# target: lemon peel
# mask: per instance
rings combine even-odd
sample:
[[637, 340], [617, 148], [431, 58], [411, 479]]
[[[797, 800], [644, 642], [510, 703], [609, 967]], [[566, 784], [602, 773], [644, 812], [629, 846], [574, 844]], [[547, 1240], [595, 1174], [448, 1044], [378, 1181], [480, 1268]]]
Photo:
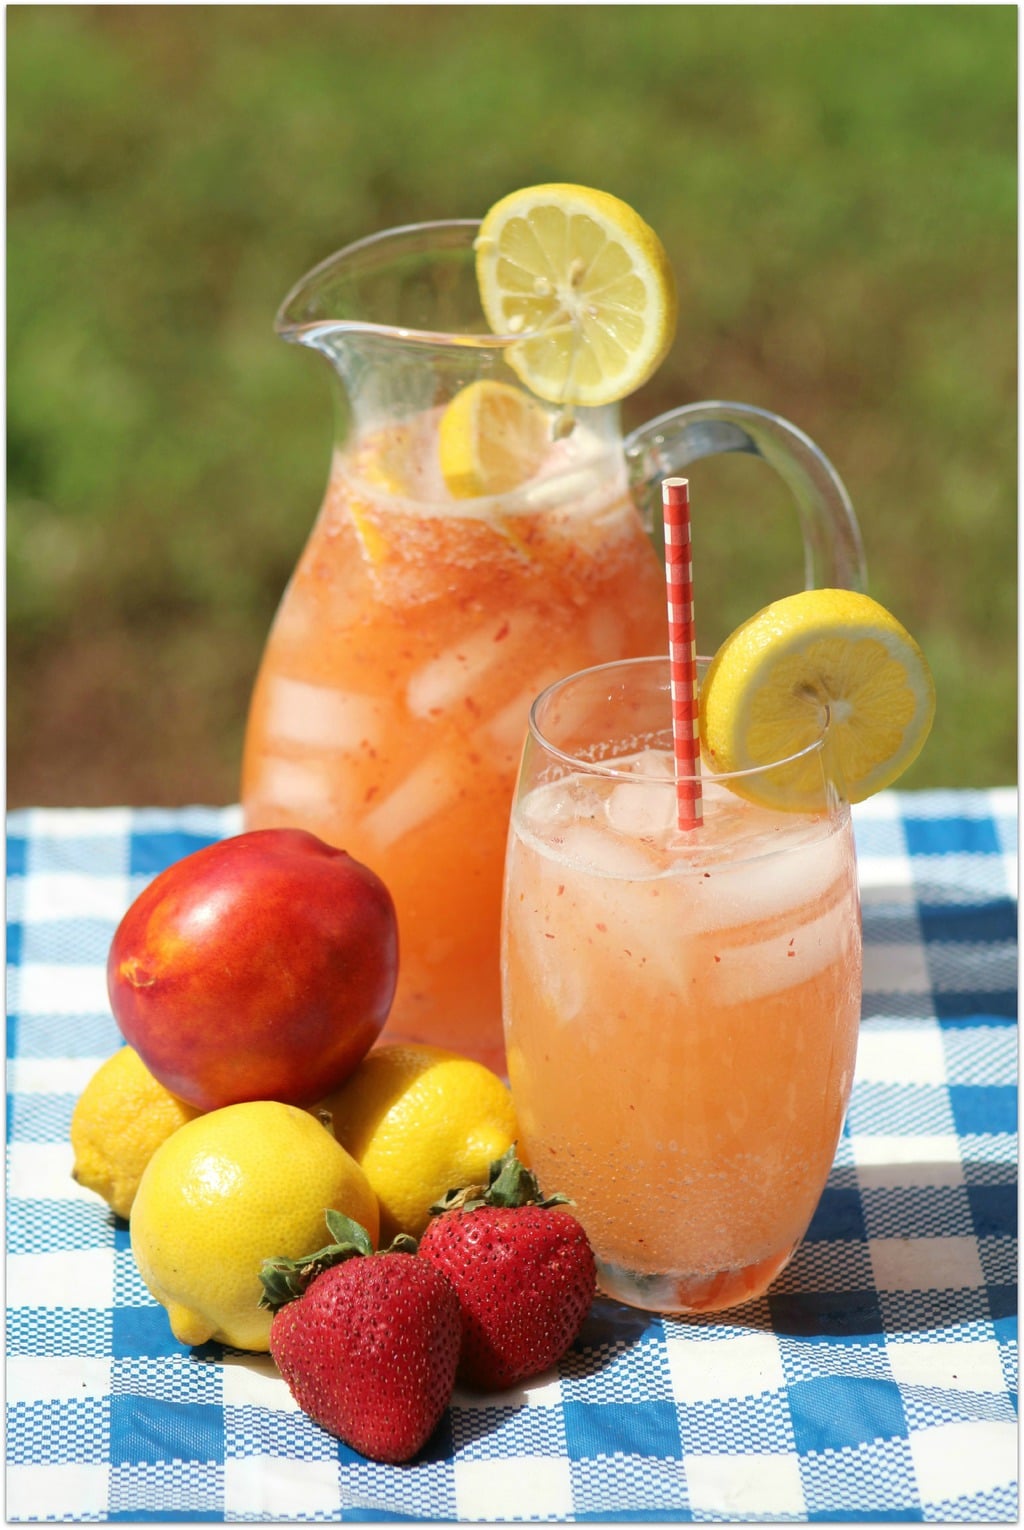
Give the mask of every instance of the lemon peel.
[[181, 1344], [195, 1345], [215, 1340], [241, 1350], [268, 1351], [271, 1314], [260, 1306], [262, 1260], [280, 1255], [298, 1259], [321, 1240], [325, 1209], [337, 1209], [361, 1224], [375, 1244], [380, 1224], [377, 1202], [364, 1173], [315, 1114], [277, 1101], [253, 1101], [214, 1110], [184, 1125], [155, 1152], [143, 1175], [131, 1210], [130, 1243], [143, 1283], [167, 1311], [172, 1331]]
[[428, 1224], [429, 1208], [454, 1186], [486, 1181], [489, 1167], [517, 1138], [516, 1116], [509, 1088], [484, 1065], [444, 1049], [419, 1045], [385, 1044], [372, 1050], [342, 1087], [320, 1105], [332, 1113], [336, 1136], [363, 1169], [380, 1203], [382, 1243], [403, 1232], [417, 1238]]
[[550, 446], [548, 415], [535, 400], [519, 388], [494, 379], [480, 379], [460, 389], [446, 407], [439, 422], [438, 445], [442, 475], [450, 494], [459, 499], [505, 494], [516, 489], [538, 471]]
[[[347, 508], [364, 556], [371, 567], [379, 566], [390, 553], [390, 542], [381, 529], [379, 508], [372, 497], [375, 492], [384, 498], [403, 497], [409, 493], [406, 470], [413, 451], [412, 437], [408, 427], [399, 424], [379, 428], [369, 433], [356, 447], [353, 462], [355, 476], [346, 496]], [[361, 485], [368, 485], [369, 493], [361, 490]]]
[[550, 183], [516, 191], [499, 200], [482, 219], [476, 243], [476, 272], [484, 314], [495, 333], [523, 337], [508, 346], [505, 359], [522, 381], [540, 398], [565, 405], [597, 406], [623, 399], [645, 383], [669, 352], [675, 333], [679, 305], [672, 267], [659, 237], [628, 204], [606, 192], [568, 183]]
[[[864, 593], [823, 588], [799, 592], [768, 605], [734, 631], [717, 652], [704, 679], [700, 699], [700, 730], [703, 756], [714, 773], [754, 770], [810, 749], [825, 731], [825, 755], [845, 799], [857, 803], [891, 785], [917, 758], [930, 732], [935, 712], [935, 686], [926, 658], [914, 638], [890, 612]], [[820, 759], [813, 752], [788, 767], [731, 783], [740, 794], [773, 807], [805, 811], [822, 807], [824, 786]]]
[[72, 1176], [76, 1183], [100, 1196], [117, 1216], [127, 1221], [141, 1177], [153, 1154], [170, 1135], [201, 1112], [175, 1096], [154, 1078], [133, 1048], [124, 1045], [104, 1061], [89, 1080], [75, 1104], [70, 1123], [70, 1140], [74, 1155]]

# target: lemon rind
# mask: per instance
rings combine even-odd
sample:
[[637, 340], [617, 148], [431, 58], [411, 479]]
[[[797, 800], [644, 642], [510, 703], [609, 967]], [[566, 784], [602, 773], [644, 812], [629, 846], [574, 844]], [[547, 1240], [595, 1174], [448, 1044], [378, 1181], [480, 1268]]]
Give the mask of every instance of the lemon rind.
[[[902, 727], [900, 742], [868, 769], [851, 769], [851, 748], [842, 749], [846, 728], [856, 726], [857, 718], [841, 719], [823, 741], [846, 801], [857, 803], [893, 784], [919, 756], [932, 726], [936, 702], [934, 684], [921, 648], [891, 614], [868, 597], [852, 592], [832, 592], [834, 608], [860, 611], [860, 616], [830, 617], [827, 612], [805, 616], [790, 629], [793, 596], [769, 606], [738, 628], [719, 650], [703, 682], [700, 737], [705, 758], [715, 772], [760, 771], [776, 763], [750, 747], [754, 710], [782, 667], [826, 640], [858, 645], [874, 640], [898, 666], [913, 709]], [[828, 693], [827, 678], [807, 666], [808, 708], [806, 729], [793, 728], [784, 753], [790, 753], [813, 740], [815, 729], [825, 726], [828, 708], [836, 718], [846, 697]], [[814, 803], [815, 793], [787, 795], [786, 788], [773, 788], [766, 778], [749, 777], [735, 784], [740, 794], [776, 807], [801, 809]]]
[[[582, 312], [565, 319], [566, 302], [554, 311], [550, 322], [537, 324], [505, 352], [509, 365], [537, 396], [551, 402], [589, 407], [618, 401], [644, 384], [667, 354], [674, 337], [678, 306], [674, 275], [659, 237], [630, 206], [611, 194], [567, 183], [551, 183], [508, 194], [492, 207], [482, 222], [477, 243], [477, 274], [484, 314], [495, 333], [507, 333], [528, 307], [539, 308], [558, 297], [559, 264], [548, 255], [547, 270], [532, 270], [502, 249], [502, 234], [513, 219], [522, 219], [529, 227], [540, 211], [556, 206], [565, 218], [586, 217], [603, 233], [606, 248], [614, 241], [626, 253], [629, 278], [638, 282], [643, 292], [643, 305], [620, 306], [620, 312], [636, 313], [644, 342], [624, 350], [624, 363], [616, 369], [605, 364], [596, 383], [573, 378], [573, 348], [570, 344], [564, 374], [550, 383], [537, 354], [559, 336], [578, 337], [577, 352], [592, 358], [601, 339], [608, 340], [608, 330], [601, 325], [587, 338], [587, 320], [597, 316]], [[507, 281], [498, 281], [501, 263], [524, 274], [518, 292], [509, 292]], [[531, 296], [532, 282], [554, 276], [556, 291]], [[545, 254], [541, 240], [534, 230], [537, 247]]]

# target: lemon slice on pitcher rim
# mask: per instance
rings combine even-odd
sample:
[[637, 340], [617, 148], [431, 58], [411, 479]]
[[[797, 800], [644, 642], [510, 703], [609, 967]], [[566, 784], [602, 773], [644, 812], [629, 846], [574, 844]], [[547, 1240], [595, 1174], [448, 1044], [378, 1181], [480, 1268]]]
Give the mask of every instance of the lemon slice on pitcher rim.
[[[718, 650], [705, 676], [700, 697], [700, 728], [703, 756], [714, 773], [753, 770], [790, 757], [816, 743], [827, 719], [826, 759], [838, 778], [836, 783], [846, 800], [857, 803], [891, 785], [917, 757], [931, 729], [935, 707], [934, 682], [921, 648], [894, 616], [869, 596], [847, 590], [821, 589], [800, 592], [770, 604], [736, 629]], [[788, 767], [743, 779], [735, 786], [741, 794], [771, 807], [804, 811], [824, 806], [820, 759], [814, 752]]]
[[509, 493], [534, 476], [541, 466], [551, 445], [548, 415], [534, 399], [517, 387], [496, 380], [480, 379], [461, 389], [446, 407], [439, 424], [440, 467], [447, 488], [454, 497], [462, 499]]
[[657, 235], [628, 204], [605, 192], [570, 184], [546, 184], [514, 192], [497, 202], [483, 218], [476, 242], [476, 272], [483, 308], [491, 328], [498, 334], [524, 336], [506, 350], [506, 360], [523, 382], [541, 399], [566, 405], [597, 406], [622, 399], [643, 385], [665, 357], [674, 337], [677, 315], [676, 285], [666, 251]]

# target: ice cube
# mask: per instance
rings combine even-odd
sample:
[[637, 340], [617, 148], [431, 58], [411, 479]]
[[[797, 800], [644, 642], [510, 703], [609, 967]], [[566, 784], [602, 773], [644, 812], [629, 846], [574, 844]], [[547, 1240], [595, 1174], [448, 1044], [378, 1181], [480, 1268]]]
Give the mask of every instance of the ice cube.
[[751, 843], [751, 853], [731, 862], [708, 859], [702, 870], [695, 866], [693, 876], [703, 881], [701, 927], [721, 928], [775, 918], [822, 900], [843, 872], [845, 855], [850, 852], [844, 835], [831, 834], [820, 825], [817, 837], [806, 842], [787, 842], [783, 831], [769, 840]]
[[594, 657], [593, 662], [617, 658], [625, 649], [625, 622], [622, 616], [605, 606], [599, 605], [593, 610], [587, 620], [587, 636], [589, 645]]
[[522, 799], [517, 808], [517, 817], [523, 833], [531, 838], [552, 841], [559, 846], [564, 829], [576, 823], [586, 823], [597, 819], [603, 811], [603, 799], [592, 778], [580, 773], [568, 773], [535, 788]]
[[480, 632], [469, 635], [426, 663], [411, 676], [406, 689], [406, 702], [410, 712], [417, 717], [426, 717], [441, 711], [448, 711], [461, 702], [499, 665], [506, 662], [512, 650], [512, 638], [522, 641], [522, 634], [512, 630], [507, 618], [501, 618]]
[[616, 784], [605, 801], [605, 811], [608, 822], [618, 833], [635, 838], [644, 837], [660, 840], [677, 824], [677, 813], [675, 788], [673, 783], [644, 779]]
[[270, 680], [267, 709], [267, 735], [276, 742], [305, 745], [340, 751], [353, 751], [365, 746], [377, 735], [380, 702], [371, 696], [282, 677]]
[[[586, 938], [591, 985], [619, 987], [619, 974], [624, 974], [627, 987], [633, 981], [671, 1003], [685, 992], [691, 966], [691, 943], [673, 921], [672, 891], [663, 874], [663, 863], [655, 853], [617, 839], [596, 827], [577, 826], [566, 838], [563, 849], [573, 860], [563, 868], [565, 890], [562, 901], [570, 903], [565, 915], [578, 939]], [[595, 962], [604, 975], [595, 977]]]
[[318, 609], [314, 600], [297, 596], [293, 586], [282, 600], [274, 619], [271, 636], [275, 657], [279, 662], [282, 657], [296, 658], [301, 663], [301, 657], [314, 639], [317, 628]]
[[263, 758], [250, 793], [255, 801], [288, 810], [325, 812], [337, 798], [334, 773], [325, 762], [314, 760], [304, 761], [272, 756]]
[[[573, 1020], [582, 1011], [587, 991], [587, 979], [572, 948], [573, 933], [560, 924], [552, 925], [539, 909], [528, 913], [518, 911], [514, 919], [515, 937], [526, 957], [530, 975], [529, 980], [543, 996], [545, 1007], [563, 1023]], [[543, 884], [536, 889], [537, 895], [550, 907], [556, 894], [555, 889], [542, 890]]]
[[731, 946], [723, 942], [717, 950], [713, 976], [714, 999], [716, 1003], [729, 1004], [753, 1001], [786, 990], [809, 980], [843, 955], [856, 933], [856, 910], [850, 899], [839, 899], [830, 908], [805, 922], [788, 926], [764, 940]]
[[484, 747], [489, 753], [493, 747], [513, 755], [517, 760], [526, 736], [530, 709], [535, 698], [550, 684], [561, 677], [561, 669], [556, 667], [540, 674], [532, 684], [491, 716], [484, 730], [485, 740]]
[[561, 853], [576, 869], [616, 880], [647, 880], [662, 873], [664, 862], [651, 849], [620, 837], [597, 823], [575, 821], [561, 831]]
[[665, 749], [648, 748], [640, 751], [629, 760], [630, 768], [634, 774], [650, 779], [665, 781], [674, 781], [674, 761], [672, 753]]
[[523, 692], [491, 718], [484, 731], [485, 737], [484, 748], [489, 755], [494, 748], [503, 754], [518, 756], [527, 733], [529, 711], [534, 693], [532, 689], [528, 692]]
[[456, 798], [459, 788], [458, 766], [443, 752], [438, 752], [424, 760], [385, 798], [364, 819], [365, 830], [382, 846], [389, 845], [405, 837], [428, 820], [442, 811]]
[[663, 861], [654, 851], [618, 838], [604, 823], [603, 815], [588, 822], [571, 819], [571, 807], [549, 787], [543, 789], [549, 814], [542, 837], [522, 834], [512, 840], [509, 864], [510, 885], [525, 890], [525, 906], [512, 905], [516, 927], [530, 944], [530, 960], [543, 977], [543, 986], [563, 1019], [581, 1013], [589, 1023], [605, 1010], [609, 987], [619, 987], [618, 973], [633, 975], [637, 982], [679, 995], [685, 990], [690, 967], [689, 942], [677, 937], [672, 922], [672, 884], [665, 878]]

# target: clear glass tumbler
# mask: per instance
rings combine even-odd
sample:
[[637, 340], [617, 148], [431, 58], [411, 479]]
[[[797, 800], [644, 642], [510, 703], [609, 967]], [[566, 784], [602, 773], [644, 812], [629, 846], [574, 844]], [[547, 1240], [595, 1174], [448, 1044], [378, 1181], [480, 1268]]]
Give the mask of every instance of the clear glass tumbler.
[[[505, 1044], [524, 1153], [546, 1191], [569, 1194], [595, 1248], [602, 1291], [633, 1306], [672, 1313], [713, 1312], [758, 1297], [785, 1266], [806, 1232], [832, 1165], [852, 1082], [861, 1000], [860, 910], [851, 817], [831, 765], [827, 715], [813, 745], [761, 771], [702, 777], [704, 821], [699, 829], [678, 829], [667, 659], [651, 658], [597, 666], [554, 683], [533, 704], [512, 816], [505, 873], [502, 961]], [[767, 809], [757, 799], [784, 800], [791, 782], [794, 799], [819, 798], [814, 811]]]

